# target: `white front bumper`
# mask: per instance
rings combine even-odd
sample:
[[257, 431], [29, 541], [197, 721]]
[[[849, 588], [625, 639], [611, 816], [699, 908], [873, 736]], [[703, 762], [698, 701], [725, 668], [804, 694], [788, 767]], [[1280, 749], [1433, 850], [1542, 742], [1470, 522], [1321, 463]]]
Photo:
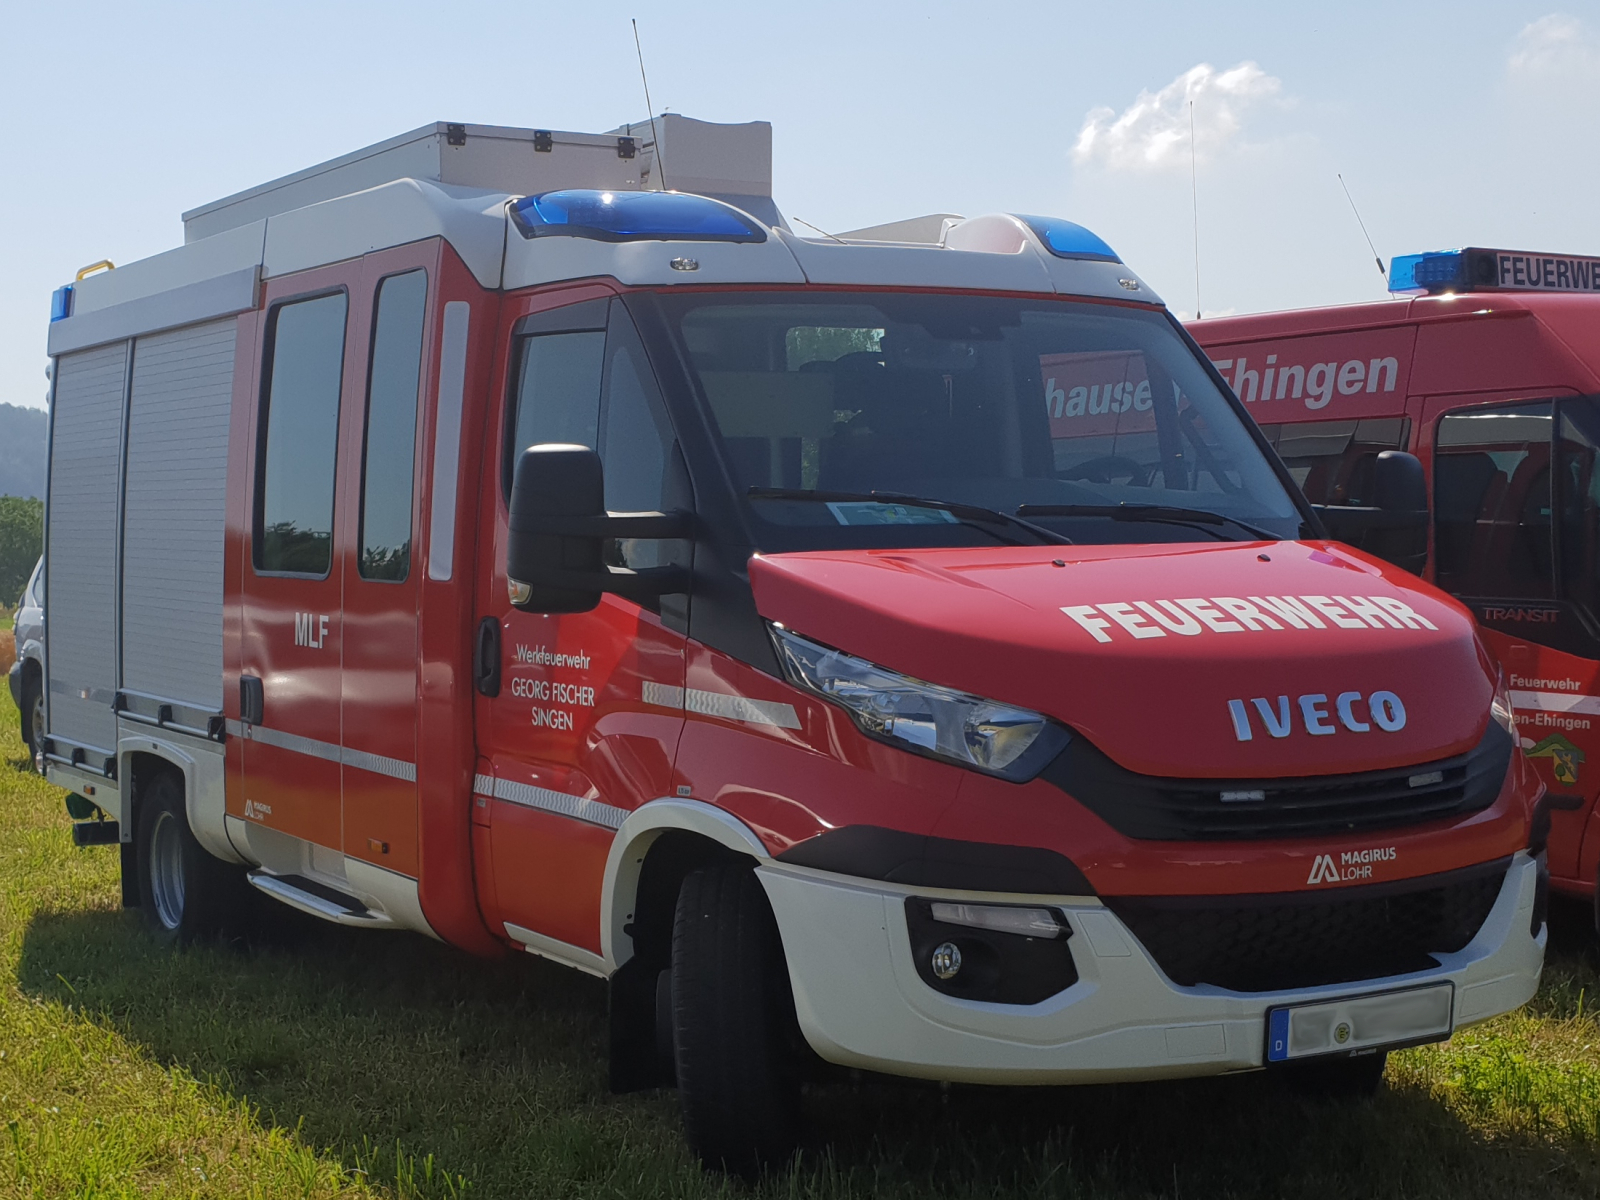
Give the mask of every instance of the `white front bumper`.
[[[1458, 1029], [1516, 1008], [1535, 994], [1543, 959], [1545, 934], [1530, 935], [1538, 865], [1525, 853], [1517, 854], [1486, 922], [1473, 941], [1432, 970], [1348, 984], [1265, 993], [1240, 993], [1209, 986], [1181, 987], [1171, 982], [1117, 917], [1096, 901], [912, 889], [768, 862], [758, 870], [780, 928], [801, 1029], [811, 1046], [829, 1062], [907, 1076], [982, 1083], [1071, 1083], [1196, 1076], [1262, 1067], [1268, 1008], [1442, 981], [1454, 983], [1453, 1027]], [[903, 900], [910, 895], [998, 901], [1042, 900], [1066, 914], [1079, 981], [1054, 997], [1031, 1006], [965, 1001], [938, 993], [921, 981], [912, 960]]]

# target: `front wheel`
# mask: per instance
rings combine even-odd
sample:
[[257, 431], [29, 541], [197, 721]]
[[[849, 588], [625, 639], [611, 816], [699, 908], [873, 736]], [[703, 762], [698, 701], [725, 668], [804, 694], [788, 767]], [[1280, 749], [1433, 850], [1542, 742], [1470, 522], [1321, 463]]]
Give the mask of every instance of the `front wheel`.
[[140, 903], [147, 927], [160, 939], [177, 945], [236, 931], [244, 912], [247, 885], [243, 870], [214, 857], [198, 843], [188, 823], [181, 784], [171, 772], [162, 771], [142, 790], [136, 836], [136, 857]]
[[799, 1062], [793, 1043], [793, 1004], [778, 930], [763, 889], [748, 865], [725, 864], [694, 871], [683, 883], [675, 912], [670, 989], [673, 1053], [688, 1142], [704, 1165], [753, 1179], [766, 1168], [783, 1164], [795, 1151], [799, 1126]]

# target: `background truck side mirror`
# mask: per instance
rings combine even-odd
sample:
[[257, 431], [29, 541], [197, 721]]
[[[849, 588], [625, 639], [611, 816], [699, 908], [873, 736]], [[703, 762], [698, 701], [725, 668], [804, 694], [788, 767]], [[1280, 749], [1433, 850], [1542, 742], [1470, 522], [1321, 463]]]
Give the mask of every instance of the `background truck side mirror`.
[[689, 514], [678, 512], [609, 513], [605, 508], [603, 468], [596, 451], [581, 445], [551, 443], [529, 447], [521, 454], [514, 472], [510, 501], [507, 570], [512, 605], [527, 612], [572, 613], [593, 610], [604, 591], [640, 601], [689, 590], [690, 572], [676, 565], [634, 570], [605, 564], [606, 542], [611, 539], [668, 539], [686, 537], [689, 529]]
[[1331, 537], [1418, 574], [1426, 564], [1429, 516], [1427, 490], [1421, 463], [1414, 455], [1399, 451], [1382, 451], [1376, 458], [1373, 481], [1373, 506], [1315, 505]]

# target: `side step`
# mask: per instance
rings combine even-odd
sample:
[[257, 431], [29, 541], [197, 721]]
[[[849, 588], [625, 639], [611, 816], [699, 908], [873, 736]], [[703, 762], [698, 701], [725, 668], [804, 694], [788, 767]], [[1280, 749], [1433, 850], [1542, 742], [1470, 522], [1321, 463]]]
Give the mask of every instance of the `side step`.
[[320, 883], [295, 875], [280, 876], [257, 870], [249, 873], [247, 878], [254, 887], [295, 909], [338, 924], [368, 928], [397, 928], [396, 923], [386, 914], [372, 911], [356, 898]]

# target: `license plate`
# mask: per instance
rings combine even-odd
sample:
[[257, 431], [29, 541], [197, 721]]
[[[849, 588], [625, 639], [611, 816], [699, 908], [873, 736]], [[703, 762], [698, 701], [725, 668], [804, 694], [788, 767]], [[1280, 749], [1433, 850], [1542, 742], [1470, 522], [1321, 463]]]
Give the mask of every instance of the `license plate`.
[[1446, 983], [1421, 988], [1269, 1009], [1267, 1019], [1267, 1062], [1278, 1062], [1439, 1041], [1450, 1036], [1454, 985]]

